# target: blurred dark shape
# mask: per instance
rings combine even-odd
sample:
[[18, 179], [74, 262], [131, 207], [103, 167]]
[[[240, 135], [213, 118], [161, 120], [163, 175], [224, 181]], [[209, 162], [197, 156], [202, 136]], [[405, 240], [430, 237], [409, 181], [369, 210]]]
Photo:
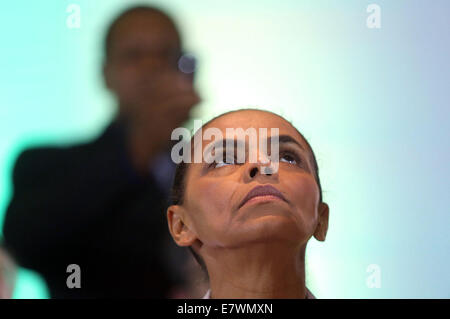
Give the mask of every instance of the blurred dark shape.
[[[100, 297], [153, 298], [169, 297], [180, 293], [172, 291], [184, 283], [180, 271], [187, 253], [173, 243], [169, 235], [165, 213], [171, 180], [175, 166], [170, 157], [170, 137], [172, 130], [186, 121], [193, 106], [200, 100], [193, 86], [193, 74], [195, 63], [190, 56], [183, 55], [180, 37], [173, 20], [162, 11], [151, 7], [141, 6], [131, 8], [117, 17], [108, 28], [105, 44], [104, 77], [106, 85], [118, 101], [118, 112], [116, 117], [99, 138], [89, 143], [67, 147], [44, 147], [25, 150], [18, 158], [13, 173], [13, 197], [7, 210], [4, 223], [5, 242], [19, 265], [36, 270], [45, 277], [52, 298], [96, 298]], [[66, 282], [69, 274], [66, 267], [71, 264], [78, 264], [81, 270], [81, 288], [68, 288]]]
[[5, 247], [2, 247], [2, 240], [0, 240], [0, 299], [11, 299], [13, 294], [16, 276], [16, 267], [15, 263], [9, 255]]

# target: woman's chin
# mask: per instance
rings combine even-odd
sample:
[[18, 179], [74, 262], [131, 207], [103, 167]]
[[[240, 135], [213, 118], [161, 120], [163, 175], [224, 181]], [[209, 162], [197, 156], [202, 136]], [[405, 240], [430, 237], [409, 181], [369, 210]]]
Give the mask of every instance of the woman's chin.
[[277, 218], [288, 219], [292, 220], [294, 216], [289, 206], [285, 202], [279, 201], [270, 201], [264, 202], [254, 203], [250, 205], [241, 207], [238, 215], [239, 220], [249, 220], [265, 218], [269, 219], [272, 218]]
[[291, 214], [284, 212], [277, 211], [276, 213], [270, 212], [263, 213], [259, 212], [257, 214], [250, 216], [244, 220], [240, 220], [238, 224], [235, 224], [236, 228], [233, 233], [237, 235], [236, 239], [241, 239], [245, 242], [272, 242], [275, 240], [280, 240], [293, 243], [302, 242], [304, 239], [302, 234], [305, 233], [299, 226]]

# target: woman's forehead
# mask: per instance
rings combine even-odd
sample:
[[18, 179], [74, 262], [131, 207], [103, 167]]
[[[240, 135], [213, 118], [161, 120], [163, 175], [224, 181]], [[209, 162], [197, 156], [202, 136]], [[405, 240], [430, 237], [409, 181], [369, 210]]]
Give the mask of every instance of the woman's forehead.
[[[254, 110], [244, 110], [242, 111], [232, 112], [219, 117], [213, 120], [205, 126], [203, 127], [202, 134], [209, 128], [217, 129], [222, 132], [223, 138], [227, 138], [227, 129], [231, 132], [235, 132], [240, 129], [245, 131], [249, 129], [254, 129], [255, 133], [259, 136], [259, 133], [265, 131], [268, 137], [272, 136], [274, 132], [278, 131], [278, 135], [288, 135], [292, 137], [300, 143], [306, 148], [306, 144], [303, 138], [299, 133], [288, 121], [277, 115], [269, 112]], [[204, 146], [211, 142], [210, 141], [203, 141]]]

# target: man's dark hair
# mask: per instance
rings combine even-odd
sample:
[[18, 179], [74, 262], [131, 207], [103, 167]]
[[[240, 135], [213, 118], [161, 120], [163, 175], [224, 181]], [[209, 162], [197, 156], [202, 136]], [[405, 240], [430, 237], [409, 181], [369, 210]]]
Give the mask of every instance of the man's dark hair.
[[[171, 190], [170, 205], [182, 205], [184, 201], [185, 187], [187, 171], [189, 167], [189, 164], [182, 161], [177, 165], [175, 172], [172, 188]], [[320, 197], [319, 200], [320, 204], [322, 201], [322, 189], [319, 176], [319, 170], [316, 158], [312, 148], [309, 143], [303, 135], [289, 122], [294, 129], [298, 132], [303, 139], [307, 145], [311, 152], [311, 161], [313, 165], [314, 170], [314, 174], [319, 190]], [[202, 128], [207, 126], [210, 123], [216, 119], [228, 114], [241, 111], [250, 110], [261, 111], [271, 113], [277, 116], [282, 117], [275, 113], [269, 111], [247, 108], [249, 109], [242, 109], [230, 111], [217, 116], [210, 120], [202, 126]], [[206, 266], [203, 260], [192, 248], [193, 247], [188, 247], [194, 257], [201, 267], [203, 271], [207, 274]], [[192, 144], [192, 138], [191, 140], [191, 146]]]
[[123, 11], [118, 15], [112, 21], [107, 28], [103, 46], [105, 60], [107, 60], [109, 56], [111, 45], [112, 45], [114, 32], [120, 22], [128, 16], [135, 13], [140, 12], [144, 12], [148, 13], [157, 14], [164, 17], [169, 21], [175, 26], [174, 22], [170, 16], [167, 13], [160, 9], [152, 6], [144, 5], [136, 5], [138, 6], [133, 6]]

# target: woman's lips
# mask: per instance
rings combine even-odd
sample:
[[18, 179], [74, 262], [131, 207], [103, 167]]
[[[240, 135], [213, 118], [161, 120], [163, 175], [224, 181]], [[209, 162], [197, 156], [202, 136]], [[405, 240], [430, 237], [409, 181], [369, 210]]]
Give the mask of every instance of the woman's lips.
[[279, 197], [271, 195], [265, 195], [261, 196], [257, 196], [252, 198], [246, 202], [245, 201], [244, 205], [248, 205], [252, 203], [260, 202], [277, 201], [281, 201], [281, 199]]
[[258, 186], [254, 188], [248, 193], [239, 206], [240, 209], [243, 206], [248, 203], [259, 202], [278, 200], [281, 200], [287, 202], [285, 198], [281, 193], [281, 192], [274, 187], [270, 185], [265, 185], [263, 186]]

